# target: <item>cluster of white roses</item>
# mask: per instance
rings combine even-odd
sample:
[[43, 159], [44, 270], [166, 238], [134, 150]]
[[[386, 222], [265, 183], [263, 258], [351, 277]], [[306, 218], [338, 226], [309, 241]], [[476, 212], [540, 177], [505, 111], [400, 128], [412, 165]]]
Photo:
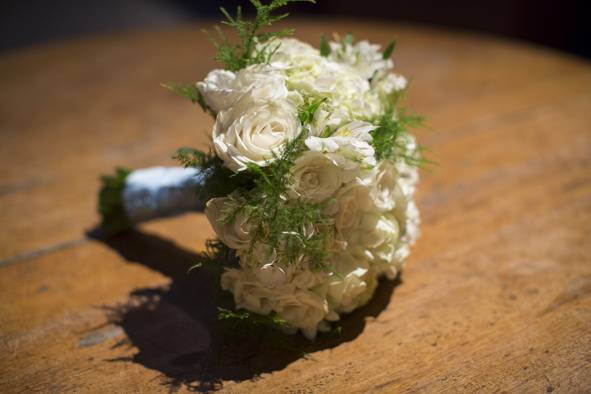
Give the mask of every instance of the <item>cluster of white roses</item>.
[[[329, 56], [321, 56], [320, 51], [291, 37], [272, 41], [277, 48], [266, 64], [255, 64], [234, 72], [218, 69], [212, 71], [197, 86], [207, 105], [216, 114], [212, 145], [226, 167], [236, 172], [244, 171], [250, 162], [263, 167], [276, 159], [287, 142], [306, 132], [305, 151], [296, 159], [291, 172], [292, 183], [286, 199], [306, 199], [315, 203], [327, 201], [326, 215], [333, 219], [336, 235], [327, 265], [333, 270], [311, 270], [305, 263], [285, 264], [278, 253], [268, 253], [263, 244], [260, 253], [252, 245], [251, 228], [247, 214], [238, 213], [231, 223], [220, 221], [228, 198], [214, 198], [207, 203], [206, 214], [220, 240], [235, 250], [240, 259], [240, 268], [226, 270], [221, 279], [222, 288], [233, 293], [236, 306], [260, 314], [278, 313], [294, 331], [298, 329], [308, 338], [314, 338], [318, 330], [328, 329], [330, 322], [366, 303], [372, 296], [380, 276], [395, 278], [409, 252], [409, 247], [417, 237], [419, 217], [413, 198], [418, 175], [416, 169], [401, 161], [376, 161], [371, 132], [378, 127], [370, 122], [384, 113], [389, 97], [406, 86], [405, 77], [391, 73], [392, 61], [384, 58], [378, 46], [362, 41], [357, 43], [331, 42]], [[302, 124], [297, 112], [311, 98], [324, 98], [308, 124]], [[403, 142], [410, 153], [416, 149], [415, 142], [409, 135]]]

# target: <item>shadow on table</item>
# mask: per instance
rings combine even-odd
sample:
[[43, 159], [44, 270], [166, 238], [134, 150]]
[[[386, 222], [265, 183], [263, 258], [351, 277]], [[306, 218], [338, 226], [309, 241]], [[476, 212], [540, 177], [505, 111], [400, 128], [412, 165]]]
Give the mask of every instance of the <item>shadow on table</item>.
[[313, 343], [298, 335], [286, 335], [270, 329], [251, 331], [239, 326], [225, 324], [217, 319], [217, 306], [221, 305], [231, 309], [232, 303], [229, 294], [220, 290], [218, 284], [219, 272], [215, 272], [216, 267], [204, 267], [187, 274], [187, 269], [198, 261], [200, 255], [183, 249], [163, 238], [134, 230], [112, 238], [104, 238], [96, 231], [89, 233], [90, 237], [100, 240], [117, 252], [128, 261], [142, 264], [171, 278], [172, 282], [169, 287], [146, 288], [133, 291], [128, 302], [123, 305], [106, 308], [111, 322], [119, 326], [125, 331], [127, 338], [115, 346], [131, 345], [140, 350], [134, 356], [118, 358], [112, 361], [131, 361], [159, 371], [167, 377], [165, 383], [173, 390], [182, 386], [197, 391], [208, 391], [220, 389], [224, 380], [240, 381], [255, 379], [261, 374], [283, 369], [290, 363], [315, 351], [336, 346], [354, 339], [364, 330], [366, 317], [377, 317], [388, 305], [392, 294], [399, 281], [381, 281], [376, 294], [368, 305], [342, 318], [341, 322], [342, 332], [337, 335], [322, 334]]

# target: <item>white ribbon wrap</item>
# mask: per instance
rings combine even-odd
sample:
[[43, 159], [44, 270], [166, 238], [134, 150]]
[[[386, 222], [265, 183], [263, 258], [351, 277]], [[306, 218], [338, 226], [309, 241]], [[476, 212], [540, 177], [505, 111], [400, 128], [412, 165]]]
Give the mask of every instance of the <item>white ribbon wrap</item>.
[[193, 168], [171, 167], [152, 167], [131, 172], [126, 179], [126, 184], [122, 194], [123, 205], [128, 218], [132, 223], [136, 223], [155, 218], [167, 216], [198, 209], [203, 203], [198, 199], [197, 190], [201, 183], [203, 175], [199, 170]]

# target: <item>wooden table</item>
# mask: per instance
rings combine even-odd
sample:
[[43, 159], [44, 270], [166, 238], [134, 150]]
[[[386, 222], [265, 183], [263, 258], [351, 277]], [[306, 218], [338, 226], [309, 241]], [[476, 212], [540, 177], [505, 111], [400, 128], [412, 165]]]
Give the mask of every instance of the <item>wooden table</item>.
[[353, 31], [358, 37], [384, 43], [397, 36], [396, 68], [412, 80], [407, 106], [428, 117], [431, 130], [420, 134], [420, 141], [434, 150], [439, 166], [423, 174], [417, 201], [423, 216], [423, 234], [398, 285], [383, 283], [373, 303], [345, 319], [343, 337], [305, 346], [306, 355], [280, 348], [260, 351], [257, 338], [230, 345], [214, 328], [211, 284], [200, 273], [187, 275], [185, 269], [213, 233], [202, 215], [197, 213], [147, 224], [136, 231], [109, 241], [86, 235], [97, 224], [96, 197], [100, 174], [111, 172], [115, 165], [134, 167], [175, 164], [170, 157], [178, 146], [205, 146], [212, 121], [193, 106], [158, 86], [162, 81], [199, 81], [214, 65], [212, 48], [200, 30], [205, 24], [158, 32], [114, 35], [54, 44], [10, 53], [0, 56], [0, 392], [143, 392], [221, 389], [230, 392], [590, 392], [591, 384], [591, 67], [585, 61], [552, 51], [476, 35], [396, 25], [342, 21], [296, 22], [297, 36], [316, 44], [321, 33]]

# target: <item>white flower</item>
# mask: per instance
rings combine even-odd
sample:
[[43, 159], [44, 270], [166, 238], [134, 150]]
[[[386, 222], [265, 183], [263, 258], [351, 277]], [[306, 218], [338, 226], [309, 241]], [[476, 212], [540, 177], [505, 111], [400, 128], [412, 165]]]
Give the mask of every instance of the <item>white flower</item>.
[[267, 287], [274, 288], [286, 284], [291, 278], [293, 269], [290, 267], [286, 268], [274, 263], [268, 263], [258, 268], [254, 269], [254, 274], [261, 284]]
[[212, 109], [216, 113], [221, 110], [227, 108], [233, 104], [244, 92], [234, 89], [233, 85], [236, 75], [230, 71], [218, 69], [214, 69], [208, 73], [204, 81], [197, 83], [197, 87], [202, 95], [207, 106]]
[[263, 242], [258, 241], [253, 245], [252, 249], [248, 249], [237, 250], [237, 255], [240, 261], [240, 265], [243, 267], [251, 267], [249, 268], [259, 267], [267, 265], [271, 265], [277, 261], [277, 250], [271, 249], [269, 245]]
[[376, 73], [391, 69], [393, 66], [391, 59], [384, 59], [379, 45], [371, 44], [367, 40], [362, 40], [353, 45], [345, 42], [330, 42], [331, 51], [329, 58], [337, 62], [349, 65], [356, 72], [365, 79], [370, 79]]
[[370, 91], [360, 95], [355, 95], [349, 98], [348, 101], [342, 104], [349, 109], [353, 117], [358, 118], [369, 118], [378, 116], [382, 113], [383, 109], [382, 103], [379, 96], [376, 92]]
[[340, 253], [333, 258], [334, 264], [339, 275], [331, 275], [328, 284], [327, 298], [331, 311], [339, 313], [348, 313], [368, 302], [374, 292], [377, 285], [377, 279], [376, 275], [369, 267], [366, 261], [362, 259], [356, 259], [346, 252]]
[[317, 152], [322, 152], [333, 161], [346, 170], [350, 171], [354, 171], [362, 165], [367, 166], [371, 166], [375, 165], [374, 149], [369, 143], [372, 138], [370, 132], [377, 127], [370, 123], [361, 121], [354, 121], [340, 127], [329, 137], [324, 138], [313, 136], [308, 137], [305, 141], [306, 146], [312, 151]]
[[387, 162], [383, 162], [377, 167], [371, 182], [371, 194], [374, 203], [379, 210], [386, 211], [391, 211], [399, 204], [404, 204], [406, 207], [406, 198], [398, 181], [399, 179], [398, 174], [394, 165]]
[[327, 274], [321, 271], [317, 271], [313, 272], [309, 270], [305, 269], [298, 272], [294, 275], [291, 283], [297, 288], [306, 289], [310, 289], [322, 283], [326, 280]]
[[[415, 241], [418, 236], [418, 221], [416, 223], [414, 218], [409, 220], [408, 218], [404, 221], [399, 221], [401, 238], [400, 237], [393, 253], [389, 261], [386, 259], [374, 260], [371, 265], [378, 275], [384, 275], [389, 279], [394, 279], [402, 268], [403, 264], [410, 253], [410, 247]], [[408, 206], [412, 205], [410, 202]], [[416, 218], [418, 220], [418, 215]]]
[[293, 183], [291, 187], [298, 195], [314, 202], [320, 202], [333, 195], [336, 190], [341, 186], [344, 181], [346, 175], [338, 165], [338, 164], [322, 153], [315, 151], [306, 151], [295, 160], [292, 172]]
[[219, 220], [222, 218], [225, 205], [228, 199], [224, 197], [210, 199], [206, 204], [205, 214], [219, 239], [225, 244], [231, 248], [238, 250], [246, 249], [250, 246], [251, 238], [248, 220], [248, 215], [241, 211], [238, 212], [231, 223], [223, 223]]
[[245, 68], [241, 70], [236, 74], [230, 71], [217, 69], [210, 72], [207, 76], [204, 81], [197, 83], [197, 87], [203, 96], [206, 104], [216, 113], [229, 108], [233, 105], [244, 95], [248, 93], [253, 101], [266, 100], [277, 100], [284, 99], [289, 95], [285, 83], [285, 77], [281, 73], [267, 65], [256, 64]]
[[403, 230], [403, 235], [402, 240], [406, 243], [410, 245], [415, 243], [420, 234], [419, 227], [420, 221], [420, 217], [418, 209], [414, 201], [410, 199], [407, 204], [405, 214], [405, 218]]
[[350, 116], [349, 112], [341, 107], [333, 107], [324, 103], [316, 111], [313, 119], [310, 125], [310, 135], [318, 137], [322, 136], [327, 130], [330, 131], [335, 130], [349, 120]]
[[222, 289], [232, 292], [237, 309], [246, 309], [253, 312], [265, 315], [270, 313], [276, 305], [277, 299], [277, 295], [257, 282], [249, 271], [238, 269], [228, 269], [222, 274], [221, 281], [221, 285]]
[[372, 80], [372, 84], [378, 93], [385, 96], [392, 94], [392, 93], [401, 91], [405, 89], [407, 85], [407, 81], [404, 76], [392, 73], [390, 73], [381, 78], [376, 78]]
[[391, 263], [394, 259], [400, 234], [398, 222], [396, 218], [393, 214], [386, 213], [382, 214], [378, 212], [365, 212], [361, 217], [358, 224], [355, 228], [349, 228], [343, 234], [347, 243], [347, 248], [354, 257], [366, 259], [371, 262], [382, 262]]
[[308, 44], [293, 38], [276, 38], [267, 43], [258, 45], [258, 49], [261, 50], [263, 45], [269, 49], [274, 50], [274, 52], [270, 59], [270, 64], [273, 68], [281, 70], [289, 69], [295, 67], [300, 67], [303, 65], [318, 63], [320, 61], [321, 57], [317, 49]]
[[271, 58], [270, 62], [271, 66], [284, 72], [287, 85], [291, 91], [296, 91], [303, 95], [328, 98], [330, 102], [330, 107], [347, 113], [349, 119], [357, 117], [367, 118], [378, 115], [382, 109], [381, 103], [377, 94], [371, 91], [369, 81], [348, 65], [320, 56], [319, 51], [306, 44], [293, 39], [281, 39], [272, 41], [268, 48], [275, 48], [275, 45], [280, 44], [278, 48]]
[[328, 312], [328, 305], [326, 299], [311, 291], [299, 289], [290, 294], [286, 294], [279, 296], [276, 308], [277, 312], [288, 324], [301, 330], [304, 335], [309, 339], [314, 339], [317, 332], [319, 323], [322, 321]]
[[372, 207], [372, 202], [368, 185], [361, 181], [354, 181], [345, 185], [337, 192], [336, 197], [337, 203], [335, 219], [335, 225], [337, 229], [342, 232], [348, 229], [353, 229], [358, 227], [365, 212]]
[[245, 169], [248, 163], [254, 163], [261, 166], [267, 165], [272, 158], [279, 153], [286, 142], [296, 137], [300, 131], [300, 124], [295, 107], [286, 100], [279, 100], [268, 102], [254, 101], [249, 95], [243, 97], [231, 108], [218, 113], [213, 131], [213, 143], [217, 154], [224, 162], [225, 166], [234, 171], [241, 171]]
[[[418, 170], [415, 166], [411, 166], [402, 160], [396, 163], [396, 168], [399, 175], [399, 182], [405, 195], [410, 198], [413, 196], [419, 179], [419, 175]], [[405, 147], [408, 155], [416, 155], [418, 147], [414, 137], [407, 134], [404, 139], [400, 141]]]

